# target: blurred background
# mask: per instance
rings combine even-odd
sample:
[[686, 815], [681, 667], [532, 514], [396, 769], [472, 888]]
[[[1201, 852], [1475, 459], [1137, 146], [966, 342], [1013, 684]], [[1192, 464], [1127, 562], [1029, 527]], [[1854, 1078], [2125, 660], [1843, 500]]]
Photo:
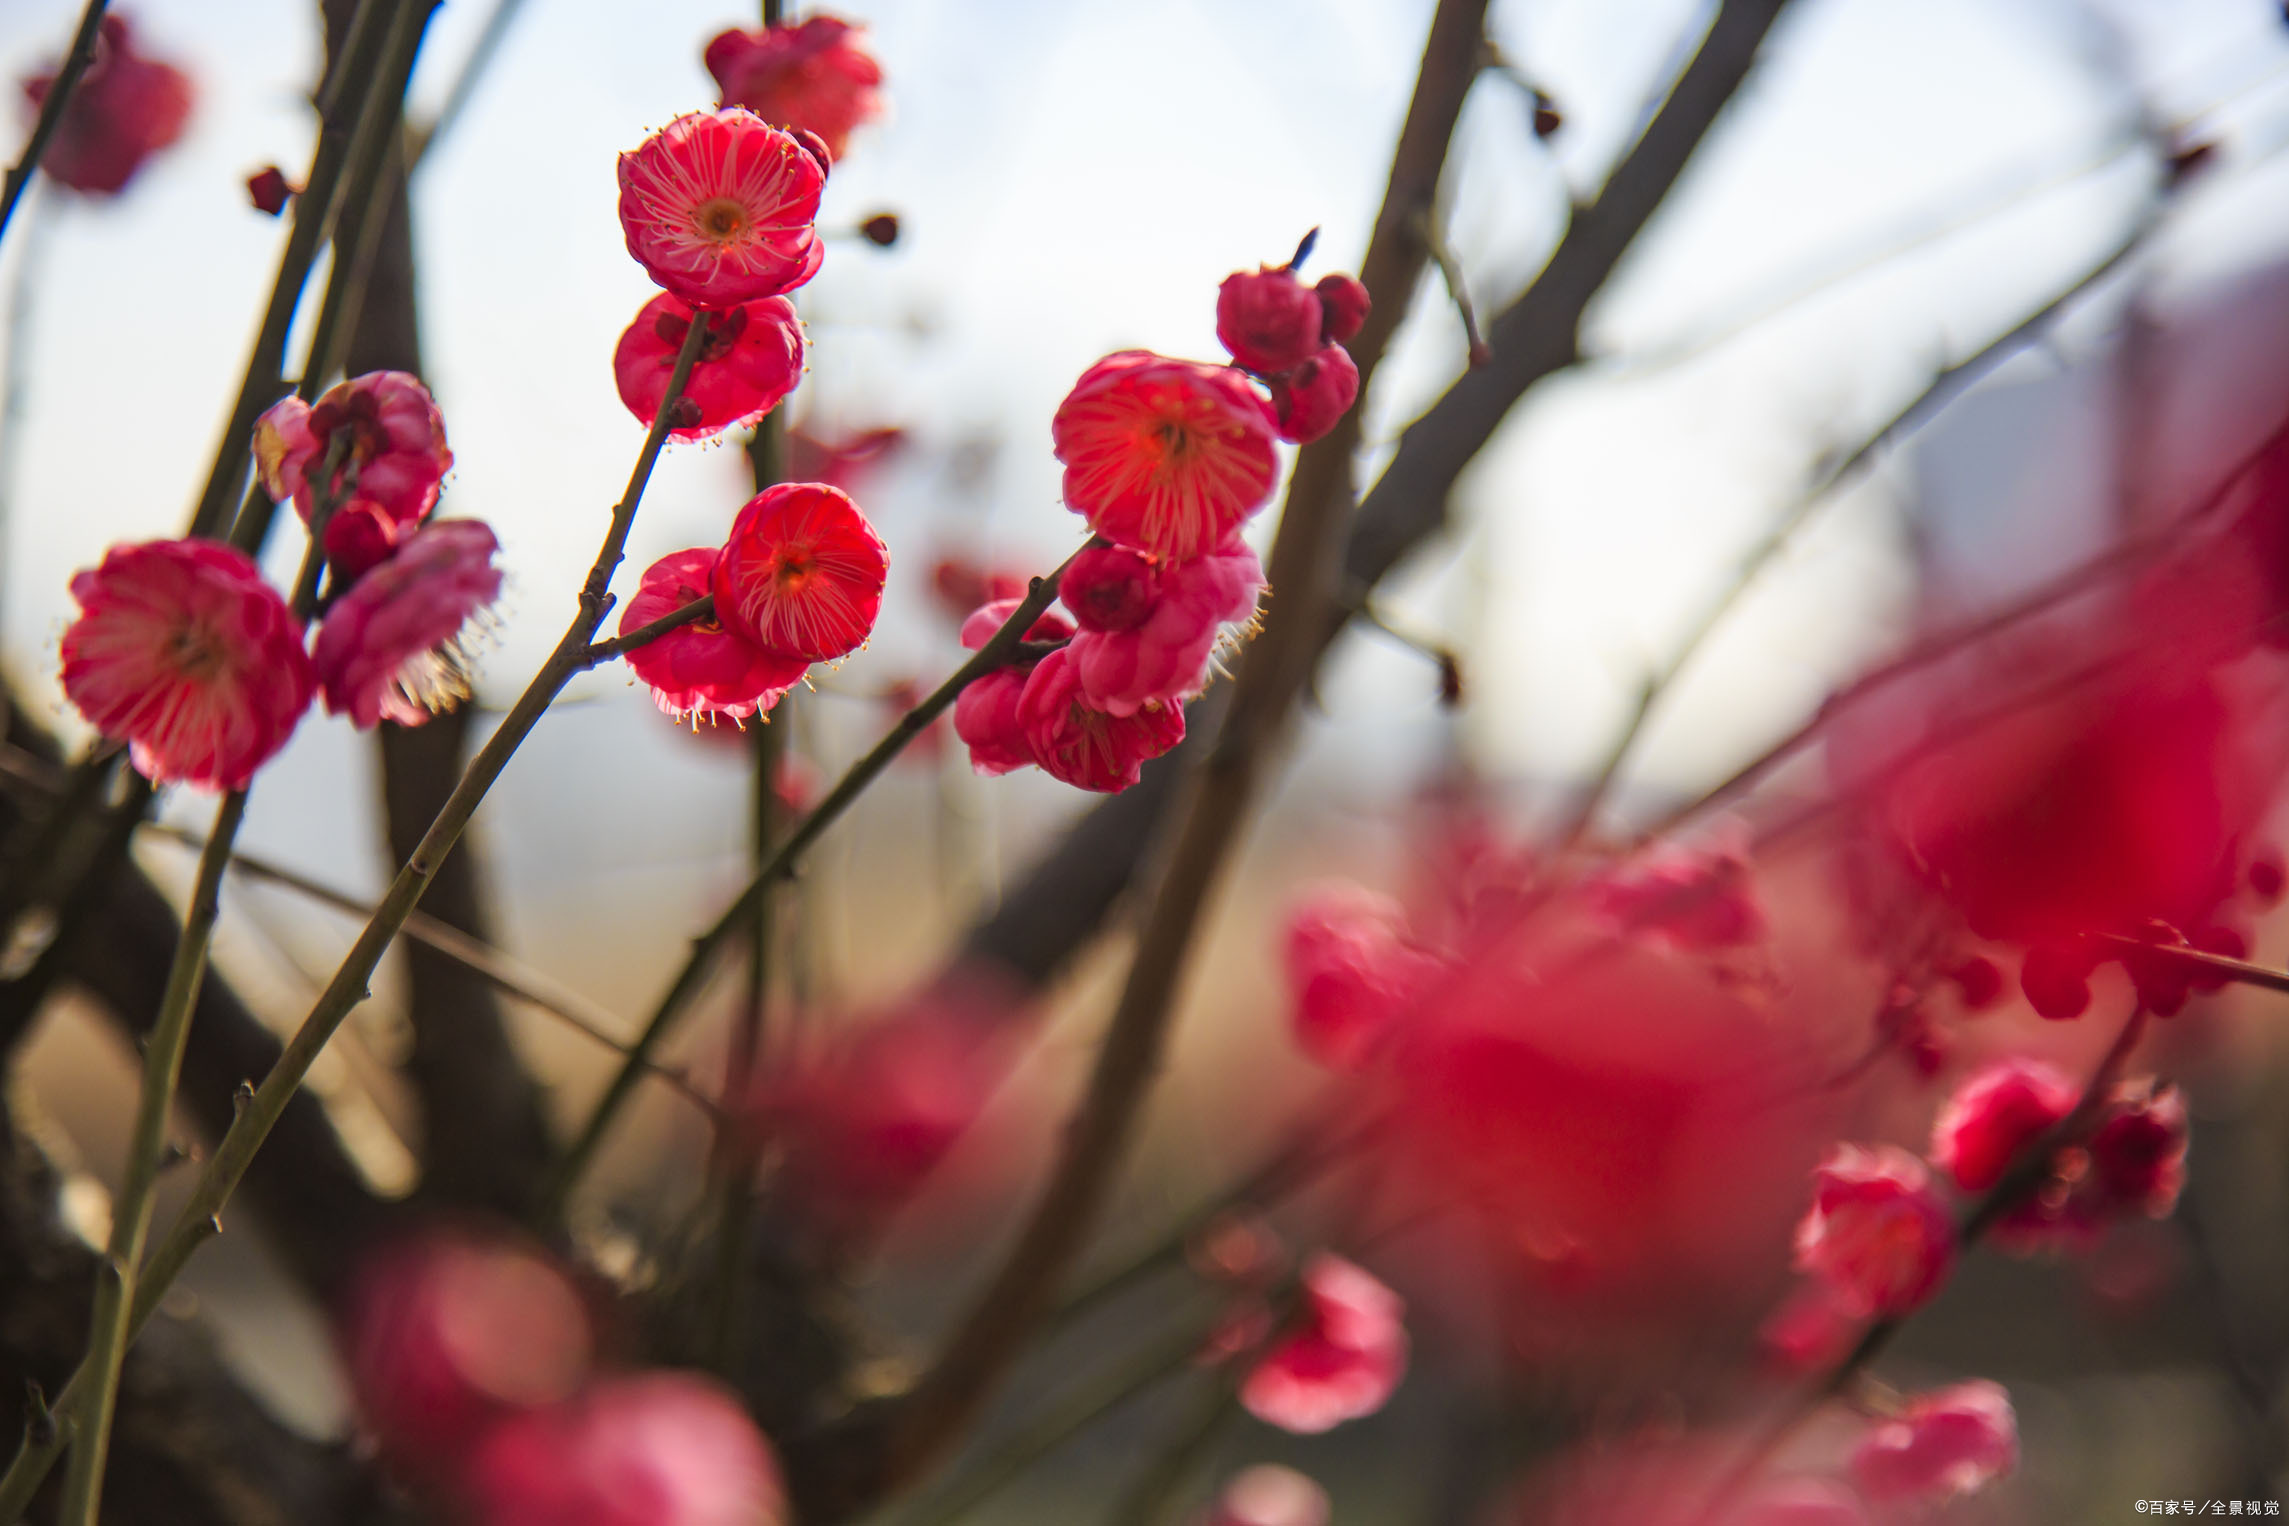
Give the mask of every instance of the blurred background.
[[[1300, 885], [1332, 876], [1392, 887], [1421, 872], [1427, 804], [1467, 780], [1518, 830], [1546, 820], [1603, 756], [1645, 683], [1792, 501], [1930, 382], [2141, 235], [2133, 254], [2043, 333], [1840, 490], [1752, 588], [1658, 709], [1618, 796], [1624, 817], [1697, 792], [1783, 734], [1936, 603], [1983, 604], [2070, 564], [2120, 526], [2124, 495], [2182, 503], [2289, 405], [2289, 23], [2262, 0], [1803, 0], [1587, 318], [1583, 362], [1531, 391], [1461, 482], [1453, 526], [1379, 592], [1383, 618], [1457, 655], [1467, 698], [1449, 707], [1424, 656], [1365, 628], [1339, 644], [1186, 984], [1177, 1062], [1156, 1097], [1150, 1146], [1106, 1239], [1139, 1241], [1258, 1152], [1313, 1082], [1286, 1035], [1277, 930]], [[1425, 0], [847, 1], [886, 69], [892, 110], [834, 170], [821, 219], [829, 259], [801, 302], [813, 349], [791, 420], [816, 440], [900, 432], [853, 490], [892, 548], [891, 585], [875, 640], [792, 706], [792, 753], [829, 780], [893, 718], [884, 695], [956, 665], [955, 619], [930, 592], [941, 559], [1038, 572], [1075, 544], [1047, 424], [1077, 374], [1117, 347], [1213, 359], [1215, 283], [1321, 230], [1315, 269], [1357, 269], [1432, 8]], [[8, 421], [0, 458], [0, 657], [14, 692], [69, 738], [84, 735], [55, 685], [70, 576], [114, 541], [177, 533], [227, 408], [282, 235], [243, 190], [254, 170], [306, 163], [320, 38], [307, 0], [134, 0], [140, 44], [195, 78], [191, 131], [113, 202], [37, 187], [0, 257]], [[612, 388], [611, 347], [652, 287], [621, 244], [613, 156], [714, 95], [699, 48], [745, 14], [696, 1], [528, 0], [474, 103], [413, 180], [425, 361], [458, 458], [441, 509], [495, 525], [510, 581], [476, 703], [505, 706], [545, 655], [643, 433]], [[2195, 1204], [2225, 1246], [2222, 1294], [2165, 1232], [2079, 1263], [1973, 1263], [1902, 1347], [1902, 1371], [2001, 1378], [2026, 1432], [2024, 1471], [1964, 1520], [2128, 1520], [2133, 1499], [2243, 1494], [2234, 1397], [2204, 1312], [2236, 1307], [2282, 1336], [2289, 1122], [2273, 998], [2229, 993], [2196, 1084]], [[700, 928], [747, 877], [748, 749], [668, 722], [619, 669], [582, 678], [519, 756], [475, 825], [501, 948], [632, 1031]], [[1518, 292], [1642, 126], [1708, 23], [1699, 0], [1496, 0], [1491, 37], [1564, 119], [1538, 137], [1529, 92], [1490, 72], [1467, 103], [1441, 198], [1446, 237], [1482, 311]], [[888, 999], [920, 977], [1088, 802], [1042, 776], [975, 779], [952, 739], [901, 765], [821, 847], [795, 913], [820, 1019]], [[993, 1246], [948, 1227], [982, 1202], [1006, 1220], [1037, 1175], [1126, 961], [1118, 933], [1057, 984], [1052, 1027], [878, 1258], [861, 1297], [909, 1340], [936, 1328]], [[1425, 1310], [1416, 1373], [1389, 1411], [1333, 1438], [1229, 1437], [1229, 1461], [1292, 1460], [1330, 1485], [1342, 1520], [1451, 1519], [1439, 1479], [1486, 1467], [1481, 1397], [1507, 1383], [1462, 1302]], [[364, 900], [387, 881], [372, 752], [343, 723], [312, 719], [255, 794], [243, 848]], [[207, 1252], [188, 1282], [256, 1390], [316, 1435], [348, 1423], [318, 1314], [243, 1235]], [[132, 1050], [68, 1002], [52, 1014], [13, 1079], [91, 1202], [125, 1148]], [[387, 1196], [412, 1188], [401, 993], [385, 979], [317, 1081], [370, 1184]], [[218, 941], [219, 967], [267, 1019], [294, 1021], [355, 927], [285, 888], [235, 884]], [[1432, 273], [1366, 401], [1366, 475], [1465, 365], [1463, 326]], [[725, 444], [670, 447], [637, 524], [630, 563], [717, 538], [750, 491], [744, 454]], [[700, 1120], [656, 1089], [615, 1139], [596, 1193], [607, 1204], [696, 1192]], [[1143, 1406], [980, 1517], [1065, 1520], [1096, 1469], [1147, 1447], [1176, 1411]], [[514, 1035], [564, 1123], [579, 1118], [613, 1058], [512, 1003]], [[0, 72], [48, 67], [79, 13], [71, 0], [0, 4]], [[433, 113], [490, 12], [456, 0], [432, 24], [408, 115]], [[1856, 1105], [1913, 1138], [1932, 1096], [1907, 1085]], [[2013, 1012], [1981, 1044], [2096, 1051]], [[170, 888], [188, 884], [191, 850], [148, 838], [137, 855]], [[2155, 136], [2215, 149], [2197, 177], [2171, 185]], [[723, 1041], [715, 1007], [676, 1056], [706, 1073]], [[174, 793], [160, 818], [197, 830], [212, 802]], [[846, 231], [888, 210], [901, 234], [882, 250]], [[2118, 445], [2133, 419], [2147, 445], [2127, 486]], [[1416, 1297], [1464, 1297], [1430, 1272]]]

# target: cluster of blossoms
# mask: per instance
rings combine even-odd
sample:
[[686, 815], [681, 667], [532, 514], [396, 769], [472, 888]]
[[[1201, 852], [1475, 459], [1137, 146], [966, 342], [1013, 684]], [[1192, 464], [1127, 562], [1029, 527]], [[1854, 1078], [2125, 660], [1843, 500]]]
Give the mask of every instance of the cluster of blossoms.
[[[1270, 499], [1277, 471], [1276, 440], [1314, 440], [1331, 428], [1357, 397], [1357, 372], [1340, 342], [1356, 333], [1367, 312], [1367, 293], [1354, 278], [1338, 275], [1306, 288], [1290, 267], [1228, 277], [1218, 302], [1218, 331], [1235, 364], [1218, 366], [1130, 350], [1110, 355], [1086, 371], [1055, 413], [1053, 439], [1068, 507], [1085, 517], [1098, 538], [1067, 565], [1057, 588], [1064, 611], [1051, 610], [1026, 633], [1028, 647], [1052, 649], [978, 680], [961, 695], [955, 725], [980, 773], [1000, 774], [1029, 764], [1079, 788], [1112, 793], [1136, 782], [1142, 764], [1183, 740], [1185, 702], [1204, 688], [1226, 627], [1251, 622], [1264, 584], [1261, 563], [1240, 536], [1244, 525]], [[963, 626], [964, 644], [978, 648], [1012, 615], [1015, 598], [984, 603]]]
[[[805, 345], [789, 293], [813, 277], [824, 255], [814, 222], [831, 153], [808, 129], [784, 130], [741, 104], [678, 118], [619, 161], [620, 215], [630, 252], [662, 288], [623, 334], [613, 361], [622, 401], [648, 426], [656, 419], [693, 324], [703, 324], [689, 378], [667, 422], [676, 439], [701, 439], [757, 421], [790, 393], [800, 378]], [[673, 551], [647, 568], [619, 623], [623, 636], [702, 598], [714, 599], [711, 613], [628, 653], [630, 666], [671, 716], [741, 719], [768, 712], [813, 663], [838, 659], [861, 647], [873, 630], [887, 576], [888, 550], [849, 494], [824, 481], [772, 485], [739, 510], [723, 545]], [[732, 33], [777, 56], [782, 28], [760, 40]]]
[[[114, 10], [103, 17], [93, 58], [81, 77], [41, 161], [41, 168], [58, 183], [85, 194], [108, 196], [122, 192], [149, 156], [178, 142], [188, 123], [195, 97], [189, 78], [174, 66], [138, 52], [129, 20]], [[23, 79], [21, 91], [34, 112], [45, 103], [58, 75], [52, 69]]]
[[118, 546], [71, 584], [81, 613], [61, 639], [62, 681], [67, 697], [99, 732], [127, 743], [134, 766], [156, 783], [182, 782], [213, 790], [240, 790], [287, 742], [315, 696], [362, 729], [386, 719], [412, 726], [467, 697], [466, 641], [501, 591], [493, 531], [476, 521], [430, 522], [451, 457], [436, 407], [420, 383], [404, 373], [378, 371], [336, 385], [312, 407], [292, 397], [269, 409], [257, 426], [255, 448], [260, 478], [273, 497], [293, 500], [324, 548], [333, 575], [322, 621], [306, 650], [304, 621], [243, 552], [210, 540], [177, 539]]
[[352, 1294], [341, 1330], [345, 1362], [363, 1426], [400, 1477], [492, 1526], [707, 1526], [734, 1521], [766, 1526], [785, 1519], [784, 1491], [775, 1454], [734, 1394], [712, 1380], [686, 1371], [599, 1372], [588, 1305], [567, 1275], [540, 1251], [503, 1239], [453, 1232], [428, 1234], [392, 1247], [370, 1262]]

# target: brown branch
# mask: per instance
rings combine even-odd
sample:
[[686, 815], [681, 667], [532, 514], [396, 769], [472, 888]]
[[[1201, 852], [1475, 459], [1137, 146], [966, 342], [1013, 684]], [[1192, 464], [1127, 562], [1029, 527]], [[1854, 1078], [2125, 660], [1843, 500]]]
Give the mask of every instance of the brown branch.
[[[1461, 377], [1403, 436], [1399, 452], [1359, 505], [1343, 556], [1344, 587], [1368, 590], [1446, 525], [1446, 506], [1455, 483], [1508, 411], [1532, 385], [1576, 359], [1578, 325], [1589, 300], [1657, 207], [1740, 83], [1786, 0], [1734, 0], [1723, 7], [1701, 48], [1593, 205], [1581, 209], [1539, 278], [1498, 316], [1489, 331], [1493, 362]], [[964, 956], [994, 961], [1025, 982], [1043, 985], [1100, 931], [1132, 884], [1189, 761], [1215, 732], [1215, 718], [1193, 707], [1192, 741], [1146, 768], [1140, 785], [1090, 810], [966, 938]], [[1366, 386], [1380, 348], [1370, 352], [1366, 330], [1352, 348]], [[1383, 308], [1369, 319], [1379, 347], [1397, 317]], [[1342, 629], [1344, 617], [1331, 615], [1321, 646], [1331, 645]]]
[[[465, 963], [420, 941], [403, 946], [412, 1047], [405, 1068], [422, 1116], [422, 1196], [434, 1202], [513, 1215], [521, 1211], [553, 1154], [541, 1090], [514, 1047], [494, 984]], [[344, 307], [349, 320], [344, 368], [351, 375], [388, 368], [418, 375], [424, 370], [405, 157], [397, 154], [386, 163], [368, 203], [345, 208], [336, 249], [359, 251], [364, 260], [337, 256], [326, 301]], [[377, 731], [387, 852], [391, 862], [406, 862], [453, 791], [467, 759], [471, 717], [465, 709], [412, 729], [385, 722]], [[446, 854], [423, 899], [426, 915], [481, 944], [491, 944], [491, 917], [477, 845], [465, 838]], [[331, 56], [338, 60], [351, 30], [355, 0], [323, 0]]]
[[[1263, 767], [1318, 653], [1320, 632], [1336, 603], [1335, 565], [1351, 492], [1352, 459], [1359, 437], [1356, 410], [1299, 458], [1270, 558], [1269, 582], [1279, 592], [1259, 638], [1246, 650], [1223, 726], [1188, 780], [1186, 810], [1118, 1004], [1054, 1173], [1002, 1266], [955, 1328], [934, 1365], [910, 1393], [861, 1415], [846, 1433], [858, 1455], [813, 1457], [827, 1466], [798, 1481], [807, 1518], [837, 1520], [920, 1477], [967, 1428], [1014, 1362], [1075, 1263], [1122, 1163], [1162, 1061], [1175, 995], [1196, 928], [1251, 810]], [[1440, 0], [1361, 275], [1376, 303], [1352, 350], [1364, 378], [1372, 375], [1423, 271], [1420, 214], [1433, 203], [1460, 106], [1478, 72], [1486, 0]]]

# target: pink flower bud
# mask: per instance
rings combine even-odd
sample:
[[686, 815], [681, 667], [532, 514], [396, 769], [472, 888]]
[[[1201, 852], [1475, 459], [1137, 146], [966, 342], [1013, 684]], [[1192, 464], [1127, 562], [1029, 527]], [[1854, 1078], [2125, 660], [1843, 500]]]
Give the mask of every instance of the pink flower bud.
[[1255, 1365], [1240, 1385], [1241, 1405], [1267, 1424], [1301, 1434], [1314, 1434], [1378, 1411], [1396, 1390], [1406, 1370], [1409, 1346], [1400, 1297], [1363, 1269], [1329, 1253], [1315, 1255], [1303, 1270], [1303, 1305], [1290, 1328]]
[[508, 1419], [487, 1434], [470, 1464], [468, 1496], [484, 1526], [782, 1526], [788, 1515], [777, 1457], [734, 1394], [698, 1374], [662, 1371], [603, 1381], [572, 1402]]
[[818, 161], [788, 133], [743, 108], [685, 114], [618, 160], [619, 212], [629, 251], [658, 285], [693, 307], [725, 308], [784, 294], [811, 280], [824, 258], [814, 225], [825, 176]]
[[158, 785], [179, 782], [218, 792], [244, 788], [256, 770], [283, 748], [311, 702], [315, 682], [300, 623], [247, 555], [211, 540], [186, 539], [113, 546], [98, 567], [75, 575], [70, 589], [81, 611], [61, 639], [61, 680], [65, 696], [100, 733], [127, 743], [136, 770]]
[[394, 555], [359, 579], [328, 611], [314, 644], [312, 660], [330, 714], [347, 715], [358, 729], [370, 729], [385, 718], [410, 727], [455, 706], [470, 693], [464, 635], [499, 595], [502, 574], [492, 565], [499, 543], [490, 528], [475, 520], [438, 521], [414, 533]]
[[1371, 309], [1371, 299], [1365, 286], [1354, 277], [1342, 274], [1330, 274], [1321, 278], [1314, 289], [1323, 310], [1323, 343], [1345, 344], [1358, 333]]
[[[658, 708], [680, 721], [695, 715], [741, 719], [768, 711], [803, 675], [809, 664], [801, 657], [757, 646], [729, 629], [719, 618], [684, 625], [626, 653], [626, 660], [638, 679], [651, 688]], [[719, 553], [713, 548], [691, 548], [664, 556], [650, 566], [624, 610], [618, 628], [623, 636], [709, 594]]]
[[1814, 1204], [1796, 1230], [1795, 1266], [1826, 1281], [1854, 1317], [1891, 1317], [1908, 1313], [1926, 1303], [1943, 1285], [1955, 1255], [1955, 1231], [1949, 1214], [1933, 1192], [1924, 1162], [1894, 1146], [1838, 1144], [1817, 1172]]
[[2037, 1060], [2011, 1060], [1990, 1065], [1964, 1081], [1941, 1109], [1934, 1126], [1930, 1159], [1965, 1192], [1983, 1192], [1997, 1184], [2022, 1152], [2067, 1117], [2078, 1101], [2078, 1089], [2063, 1073]]
[[1299, 281], [1290, 269], [1264, 266], [1254, 273], [1234, 272], [1221, 283], [1216, 309], [1218, 338], [1242, 368], [1267, 376], [1285, 372], [1303, 363], [1320, 345], [1324, 320], [1318, 295]]
[[974, 771], [992, 777], [1035, 764], [1037, 760], [1018, 711], [1027, 673], [1006, 667], [983, 676], [964, 688], [955, 703], [954, 722], [956, 734], [969, 749]]
[[[693, 366], [680, 402], [691, 405], [689, 420], [670, 430], [676, 439], [698, 439], [757, 422], [791, 392], [802, 377], [804, 338], [791, 301], [773, 296], [711, 314], [709, 334]], [[613, 367], [620, 398], [640, 422], [649, 427], [664, 397], [696, 309], [665, 292], [645, 304], [618, 343]]]
[[1850, 1464], [1852, 1476], [1865, 1495], [1874, 1501], [1936, 1503], [1977, 1491], [2017, 1466], [2018, 1441], [2015, 1417], [2006, 1392], [1998, 1384], [1980, 1379], [1917, 1397], [1900, 1418], [1879, 1423], [1855, 1449]]
[[843, 656], [865, 643], [878, 616], [888, 569], [888, 550], [857, 505], [841, 490], [819, 483], [781, 483], [756, 496], [738, 513], [713, 575], [718, 617], [728, 629], [755, 645], [817, 663]]
[[1269, 407], [1239, 371], [1126, 350], [1105, 358], [1085, 372], [1055, 414], [1052, 431], [1056, 455], [1063, 464], [1065, 503], [1113, 543], [1174, 561], [1196, 557], [1221, 544], [1269, 499], [1277, 470], [1274, 418]]
[[1360, 384], [1356, 367], [1347, 352], [1339, 345], [1329, 343], [1272, 384], [1277, 409], [1280, 437], [1297, 443], [1308, 443], [1327, 434], [1355, 402]]

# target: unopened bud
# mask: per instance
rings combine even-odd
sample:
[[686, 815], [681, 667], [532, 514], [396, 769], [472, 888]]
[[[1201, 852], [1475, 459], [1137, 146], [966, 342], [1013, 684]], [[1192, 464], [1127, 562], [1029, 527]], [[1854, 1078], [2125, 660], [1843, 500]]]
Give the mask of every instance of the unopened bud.
[[882, 212], [870, 216], [858, 226], [862, 236], [879, 247], [889, 248], [895, 244], [900, 234], [900, 220], [894, 213]]
[[276, 217], [282, 212], [289, 198], [297, 193], [297, 188], [290, 184], [278, 166], [272, 165], [263, 168], [247, 179], [246, 184], [252, 205], [264, 213]]

